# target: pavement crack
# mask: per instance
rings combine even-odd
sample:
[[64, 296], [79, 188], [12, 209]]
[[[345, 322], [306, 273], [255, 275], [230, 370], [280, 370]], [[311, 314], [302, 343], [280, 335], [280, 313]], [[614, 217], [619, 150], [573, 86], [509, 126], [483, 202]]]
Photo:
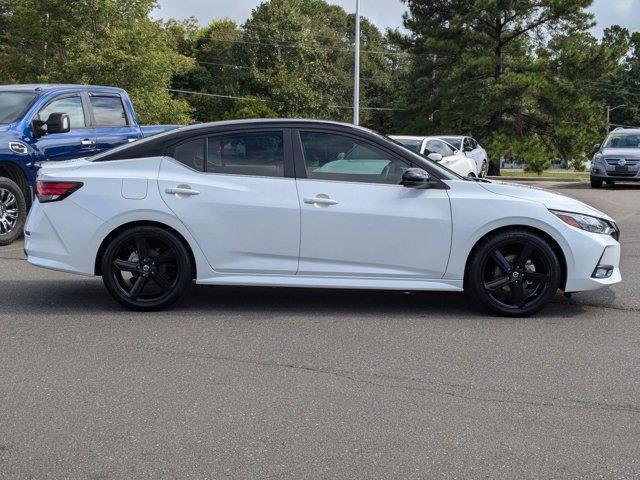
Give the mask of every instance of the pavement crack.
[[632, 413], [636, 414], [640, 413], [640, 407], [632, 404], [623, 404], [602, 402], [571, 398], [565, 398], [536, 393], [520, 392], [509, 390], [476, 387], [468, 384], [431, 381], [408, 376], [358, 372], [337, 369], [333, 369], [286, 362], [274, 362], [254, 360], [202, 353], [183, 351], [178, 352], [157, 348], [137, 347], [141, 350], [166, 355], [222, 361], [257, 367], [282, 368], [332, 376], [347, 380], [354, 383], [364, 384], [379, 388], [405, 391], [411, 393], [446, 396], [465, 400], [499, 404], [507, 404], [566, 409], [588, 409]]

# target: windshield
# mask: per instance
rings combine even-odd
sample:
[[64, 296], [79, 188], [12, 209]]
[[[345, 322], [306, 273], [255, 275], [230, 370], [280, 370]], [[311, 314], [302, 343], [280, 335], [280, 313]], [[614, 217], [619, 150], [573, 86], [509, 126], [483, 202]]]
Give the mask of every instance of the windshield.
[[420, 153], [421, 143], [422, 145], [422, 140], [406, 139], [400, 138], [395, 139], [395, 141], [400, 144], [413, 151], [413, 152]]
[[384, 137], [387, 139], [400, 146], [409, 153], [411, 157], [418, 158], [422, 162], [427, 162], [430, 166], [432, 168], [437, 171], [440, 176], [445, 180], [470, 180], [466, 178], [459, 175], [451, 170], [432, 160], [423, 154], [417, 153], [410, 148], [406, 145], [402, 143], [399, 139], [395, 139], [391, 137]]
[[440, 138], [446, 142], [452, 145], [455, 149], [460, 150], [461, 150], [462, 138], [456, 137], [438, 137]]
[[36, 93], [26, 92], [9, 92], [5, 91], [0, 93], [0, 124], [9, 124], [18, 121], [36, 97]]
[[617, 132], [609, 135], [604, 144], [603, 148], [640, 148], [640, 133], [617, 133]]

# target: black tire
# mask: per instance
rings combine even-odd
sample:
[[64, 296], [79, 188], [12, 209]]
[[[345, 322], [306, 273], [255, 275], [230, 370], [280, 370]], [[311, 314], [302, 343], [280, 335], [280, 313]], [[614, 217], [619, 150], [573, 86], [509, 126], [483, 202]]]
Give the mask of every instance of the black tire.
[[486, 159], [485, 159], [482, 164], [481, 169], [479, 176], [481, 178], [485, 178], [487, 177], [488, 169], [488, 164]]
[[191, 284], [193, 268], [190, 255], [185, 246], [174, 234], [162, 228], [153, 226], [139, 226], [126, 230], [118, 235], [109, 243], [102, 258], [101, 267], [103, 281], [107, 289], [116, 301], [133, 310], [142, 311], [153, 311], [165, 308], [180, 299]]
[[27, 207], [24, 193], [16, 183], [8, 178], [0, 177], [0, 246], [8, 245], [22, 236], [27, 214]]
[[561, 279], [561, 265], [556, 253], [543, 237], [524, 230], [512, 230], [498, 233], [482, 241], [475, 250], [471, 258], [468, 273], [467, 285], [476, 300], [497, 315], [519, 317], [529, 316], [539, 311], [556, 295]]
[[598, 179], [591, 178], [590, 181], [591, 187], [597, 189], [602, 187], [603, 183], [603, 181]]

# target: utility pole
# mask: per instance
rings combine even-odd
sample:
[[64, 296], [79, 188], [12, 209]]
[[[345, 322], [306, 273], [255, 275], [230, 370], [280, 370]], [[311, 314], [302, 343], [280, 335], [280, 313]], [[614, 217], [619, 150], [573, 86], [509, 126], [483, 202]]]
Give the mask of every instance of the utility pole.
[[355, 32], [355, 53], [354, 76], [354, 102], [353, 111], [354, 109], [353, 121], [354, 125], [359, 125], [359, 100], [360, 78], [360, 0], [356, 0]]
[[622, 104], [617, 106], [612, 107], [609, 105], [606, 106], [606, 131], [607, 135], [609, 134], [610, 130], [610, 113], [616, 109], [626, 107], [626, 104]]

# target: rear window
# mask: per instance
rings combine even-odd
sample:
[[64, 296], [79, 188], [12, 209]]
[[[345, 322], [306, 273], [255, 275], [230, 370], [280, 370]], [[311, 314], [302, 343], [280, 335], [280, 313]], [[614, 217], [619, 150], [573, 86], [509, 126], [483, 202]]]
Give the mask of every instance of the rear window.
[[92, 107], [95, 124], [98, 127], [124, 127], [128, 125], [126, 114], [120, 97], [110, 96], [90, 96], [90, 102]]

